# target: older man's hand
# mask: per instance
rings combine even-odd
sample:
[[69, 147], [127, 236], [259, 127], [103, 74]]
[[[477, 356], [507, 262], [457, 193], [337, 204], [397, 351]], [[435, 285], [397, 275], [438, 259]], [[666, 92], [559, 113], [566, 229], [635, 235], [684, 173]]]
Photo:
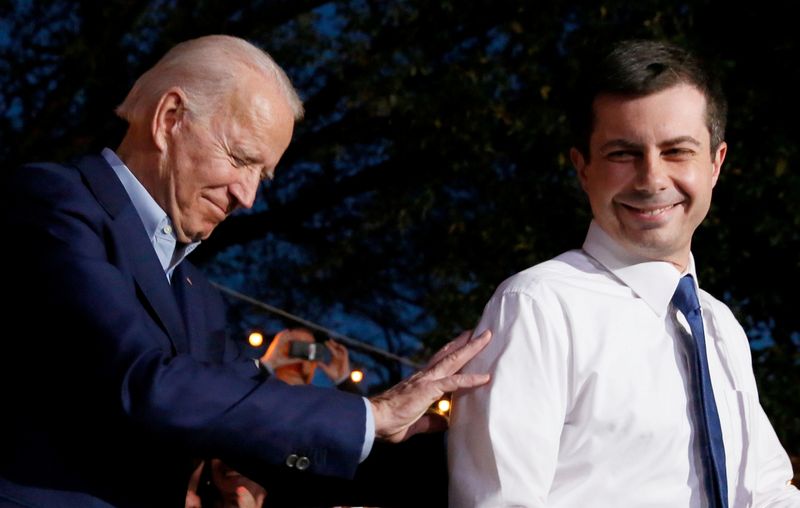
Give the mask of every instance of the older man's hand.
[[488, 382], [490, 378], [489, 374], [458, 374], [462, 367], [487, 345], [492, 333], [488, 330], [470, 341], [471, 331], [464, 332], [436, 353], [425, 368], [379, 395], [370, 398], [375, 422], [375, 432], [378, 439], [394, 442], [400, 442], [417, 433], [441, 430], [446, 426], [446, 421], [437, 415], [426, 414], [427, 409], [444, 395], [462, 388], [469, 388], [482, 385]]

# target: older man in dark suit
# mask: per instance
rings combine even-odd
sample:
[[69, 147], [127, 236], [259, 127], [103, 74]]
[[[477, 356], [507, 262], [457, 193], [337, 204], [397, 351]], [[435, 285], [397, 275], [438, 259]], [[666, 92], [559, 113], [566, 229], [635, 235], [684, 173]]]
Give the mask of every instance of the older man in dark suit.
[[7, 329], [0, 351], [0, 383], [4, 412], [0, 444], [0, 505], [38, 507], [133, 507], [182, 506], [194, 457], [216, 456], [253, 479], [266, 481], [287, 475], [350, 477], [371, 450], [373, 438], [397, 443], [431, 425], [422, 415], [427, 407], [445, 392], [486, 383], [488, 376], [455, 374], [489, 340], [466, 342], [466, 335], [445, 348], [427, 368], [379, 396], [368, 399], [339, 391], [288, 385], [269, 377], [257, 362], [243, 357], [224, 333], [223, 300], [200, 272], [184, 259], [231, 211], [252, 206], [260, 180], [270, 178], [291, 138], [294, 123], [302, 114], [302, 105], [282, 70], [262, 51], [237, 37], [207, 36], [177, 45], [138, 80], [117, 112], [130, 126], [119, 148], [63, 165], [37, 163], [9, 173], [2, 189], [2, 226], [7, 239], [3, 277], [7, 298], [2, 314]]

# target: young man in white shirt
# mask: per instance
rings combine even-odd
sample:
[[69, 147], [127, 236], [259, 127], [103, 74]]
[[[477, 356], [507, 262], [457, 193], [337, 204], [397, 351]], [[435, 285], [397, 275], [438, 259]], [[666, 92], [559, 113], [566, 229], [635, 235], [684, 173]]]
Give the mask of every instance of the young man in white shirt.
[[[578, 119], [579, 145], [569, 153], [594, 215], [583, 247], [530, 268], [504, 281], [489, 301], [476, 332], [491, 328], [494, 341], [468, 365], [466, 372], [492, 372], [492, 382], [454, 397], [449, 435], [450, 503], [452, 507], [544, 506], [563, 507], [693, 507], [800, 506], [800, 491], [788, 483], [792, 475], [790, 463], [759, 403], [746, 335], [725, 304], [699, 289], [690, 239], [710, 208], [711, 195], [727, 151], [724, 134], [727, 105], [718, 85], [695, 58], [676, 46], [654, 41], [628, 41], [618, 44], [587, 78], [583, 117]], [[680, 285], [692, 294], [699, 293], [701, 339], [673, 296]]]

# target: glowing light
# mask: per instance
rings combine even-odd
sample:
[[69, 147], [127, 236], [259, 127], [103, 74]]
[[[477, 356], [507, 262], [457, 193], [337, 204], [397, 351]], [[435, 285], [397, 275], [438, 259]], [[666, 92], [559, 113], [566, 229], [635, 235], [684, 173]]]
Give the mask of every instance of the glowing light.
[[254, 331], [249, 334], [248, 339], [248, 343], [253, 347], [257, 347], [261, 346], [264, 342], [264, 338], [262, 333], [258, 331]]
[[445, 399], [442, 399], [437, 402], [437, 407], [438, 411], [444, 414], [445, 413], [449, 412], [451, 405], [449, 400]]
[[353, 370], [350, 374], [350, 378], [354, 383], [358, 383], [362, 381], [364, 377], [364, 373], [362, 371], [355, 369], [357, 370]]

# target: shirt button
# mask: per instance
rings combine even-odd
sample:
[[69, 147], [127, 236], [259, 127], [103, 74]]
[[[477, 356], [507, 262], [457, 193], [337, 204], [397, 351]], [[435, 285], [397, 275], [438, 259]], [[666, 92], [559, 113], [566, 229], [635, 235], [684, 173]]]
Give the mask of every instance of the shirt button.
[[171, 234], [173, 230], [171, 226], [169, 225], [165, 225], [162, 230], [164, 234]]
[[310, 465], [310, 461], [308, 457], [302, 456], [297, 459], [296, 466], [296, 468], [301, 471], [303, 471], [307, 469]]
[[290, 454], [286, 459], [286, 465], [290, 467], [295, 467], [296, 464], [298, 460], [298, 456], [295, 454]]

